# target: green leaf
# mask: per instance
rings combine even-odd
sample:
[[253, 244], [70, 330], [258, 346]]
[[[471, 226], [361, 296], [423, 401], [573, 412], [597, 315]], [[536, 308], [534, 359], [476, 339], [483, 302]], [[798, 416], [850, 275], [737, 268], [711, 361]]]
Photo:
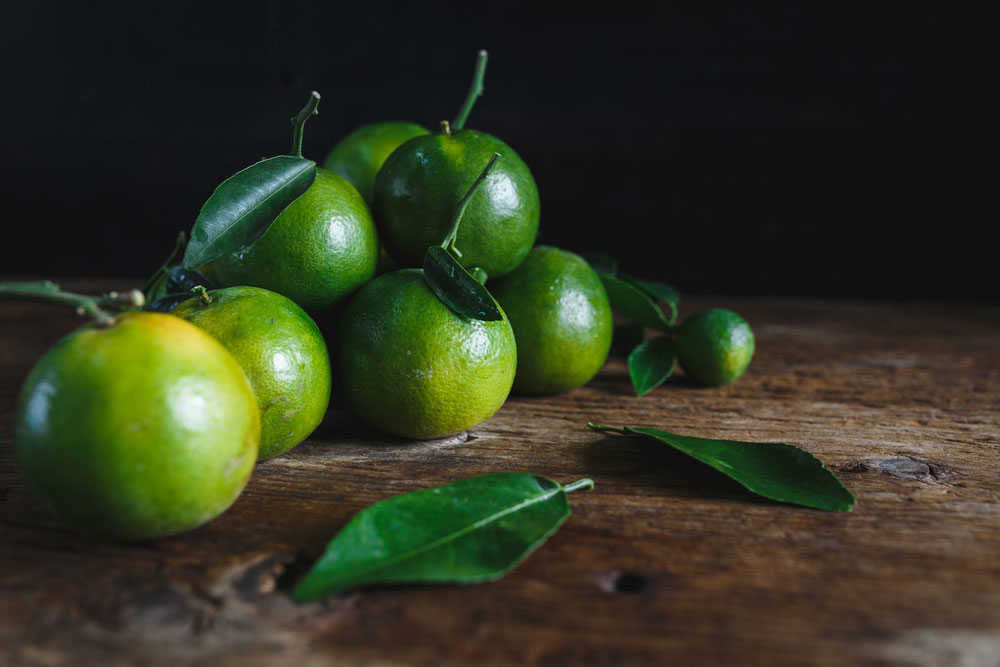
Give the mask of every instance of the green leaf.
[[628, 365], [630, 377], [637, 396], [642, 396], [659, 386], [672, 374], [675, 364], [675, 352], [673, 342], [669, 337], [656, 337], [644, 341], [637, 346], [628, 357]]
[[609, 298], [613, 310], [638, 324], [663, 331], [669, 331], [671, 324], [657, 304], [647, 293], [632, 283], [609, 274], [598, 272]]
[[669, 306], [671, 310], [671, 316], [669, 320], [671, 326], [676, 321], [677, 315], [677, 306], [680, 300], [680, 293], [673, 287], [661, 282], [641, 280], [629, 275], [623, 274], [619, 277], [636, 286], [656, 301], [666, 302]]
[[605, 253], [599, 252], [581, 253], [580, 256], [584, 258], [597, 273], [604, 273], [613, 276], [618, 276], [619, 263], [618, 260]]
[[815, 456], [797, 447], [782, 443], [757, 443], [708, 439], [679, 435], [658, 429], [626, 427], [619, 429], [590, 423], [590, 427], [599, 431], [610, 431], [628, 435], [640, 435], [670, 446], [713, 468], [736, 481], [752, 492], [772, 500], [832, 511], [849, 511], [855, 503], [855, 498], [832, 472]]
[[314, 600], [336, 592], [371, 584], [428, 583], [473, 583], [496, 580], [511, 570], [549, 537], [571, 513], [565, 493], [581, 488], [593, 488], [591, 479], [581, 480], [565, 487], [544, 477], [523, 473], [499, 473], [465, 479], [447, 485], [394, 496], [378, 502], [357, 513], [328, 545], [326, 551], [293, 590], [296, 601]]
[[448, 250], [439, 246], [431, 246], [426, 252], [423, 265], [424, 277], [428, 285], [438, 298], [454, 312], [462, 317], [487, 321], [501, 320], [503, 317], [499, 308], [489, 291], [470, 274]]
[[260, 237], [283, 209], [308, 189], [315, 178], [316, 166], [314, 162], [300, 157], [282, 155], [262, 160], [230, 177], [218, 186], [203, 206], [192, 229], [182, 263], [185, 268], [197, 268], [219, 257], [236, 251]]
[[676, 288], [661, 282], [642, 280], [626, 274], [621, 274], [621, 278], [637, 286], [653, 298], [661, 301], [665, 301], [671, 303], [678, 303], [680, 299], [680, 295]]

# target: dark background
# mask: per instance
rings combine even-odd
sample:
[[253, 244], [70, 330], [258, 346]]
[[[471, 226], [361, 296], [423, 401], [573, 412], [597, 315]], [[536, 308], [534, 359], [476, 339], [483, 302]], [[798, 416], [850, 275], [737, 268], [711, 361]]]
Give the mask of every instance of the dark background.
[[466, 93], [477, 48], [491, 51], [485, 91], [468, 125], [500, 137], [518, 151], [533, 170], [542, 197], [542, 241], [576, 250], [603, 250], [619, 257], [631, 273], [668, 280], [687, 293], [871, 298], [994, 298], [994, 282], [977, 273], [975, 262], [954, 260], [977, 242], [970, 238], [975, 222], [957, 217], [938, 193], [932, 149], [949, 135], [924, 94], [940, 18], [928, 9], [682, 9], [662, 3], [603, 5], [598, 13], [506, 1], [468, 2], [445, 13], [412, 4], [306, 2], [174, 3], [144, 10], [127, 3], [105, 3], [99, 13], [78, 3], [23, 3], [5, 8], [2, 32], [8, 98], [1, 111], [5, 137], [2, 189], [9, 229], [18, 228], [3, 244], [1, 274], [53, 277], [76, 275], [143, 277], [155, 268], [219, 181], [259, 158], [288, 151], [289, 119], [313, 87], [323, 94], [319, 117], [307, 127], [305, 154], [319, 161], [341, 136], [363, 123], [393, 119], [417, 121], [431, 128], [454, 114]]

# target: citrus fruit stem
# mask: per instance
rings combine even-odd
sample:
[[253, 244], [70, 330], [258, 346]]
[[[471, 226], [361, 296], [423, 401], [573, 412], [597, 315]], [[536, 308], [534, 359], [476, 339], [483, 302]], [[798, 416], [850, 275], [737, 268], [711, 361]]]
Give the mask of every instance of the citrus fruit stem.
[[297, 157], [302, 157], [302, 151], [304, 127], [309, 118], [314, 115], [318, 115], [318, 106], [320, 99], [320, 94], [316, 91], [311, 91], [310, 96], [305, 106], [291, 120], [293, 127], [292, 149], [290, 155]]
[[583, 478], [579, 480], [563, 487], [565, 493], [570, 493], [581, 489], [590, 490], [594, 488], [594, 483], [592, 479], [588, 478]]
[[99, 325], [109, 326], [115, 319], [104, 309], [108, 308], [121, 309], [139, 308], [144, 305], [144, 296], [137, 290], [131, 290], [125, 293], [113, 292], [97, 297], [66, 292], [61, 290], [57, 284], [51, 281], [40, 281], [36, 282], [0, 282], [0, 299], [13, 299], [52, 303], [74, 307], [79, 314], [91, 316]]
[[463, 129], [466, 121], [477, 99], [484, 91], [484, 87], [483, 83], [487, 61], [487, 50], [480, 50], [478, 53], [471, 87], [464, 102], [452, 124], [455, 131], [459, 131]]
[[209, 294], [207, 289], [202, 285], [197, 285], [190, 290], [194, 293], [199, 297], [201, 303], [207, 305], [213, 303], [213, 297]]
[[451, 126], [448, 120], [442, 120], [440, 124], [442, 134], [448, 136], [452, 136], [452, 131]]
[[461, 252], [455, 247], [455, 243], [462, 217], [475, 191], [485, 179], [499, 158], [501, 157], [499, 153], [494, 153], [489, 162], [459, 202], [457, 206], [451, 229], [441, 244], [441, 247], [453, 253], [458, 257], [461, 257]]

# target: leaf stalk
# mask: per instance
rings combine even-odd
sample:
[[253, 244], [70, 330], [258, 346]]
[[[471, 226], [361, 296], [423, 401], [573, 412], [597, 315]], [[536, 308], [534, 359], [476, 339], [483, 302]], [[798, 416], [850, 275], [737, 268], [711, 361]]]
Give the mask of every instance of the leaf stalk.
[[441, 247], [451, 252], [457, 257], [462, 257], [461, 253], [455, 245], [461, 220], [467, 208], [472, 196], [477, 189], [486, 178], [501, 155], [498, 153], [494, 153], [489, 162], [473, 183], [457, 205], [451, 228], [447, 235], [441, 244]]
[[580, 489], [589, 490], [594, 489], [594, 483], [592, 479], [588, 478], [583, 478], [563, 487], [565, 493], [571, 493]]
[[292, 147], [290, 155], [294, 157], [303, 157], [302, 151], [304, 131], [305, 124], [311, 117], [318, 114], [318, 106], [320, 99], [320, 94], [316, 91], [311, 91], [310, 96], [305, 106], [299, 111], [297, 115], [292, 117], [291, 121], [293, 128]]
[[82, 295], [63, 291], [57, 284], [51, 281], [41, 281], [37, 282], [0, 282], [0, 299], [25, 300], [74, 307], [78, 314], [90, 316], [101, 326], [110, 326], [115, 319], [105, 309], [117, 309], [124, 310], [143, 307], [145, 301], [142, 293], [138, 290], [133, 290], [123, 293], [113, 291], [101, 296]]
[[477, 99], [484, 91], [484, 78], [488, 55], [486, 50], [480, 50], [478, 53], [471, 86], [466, 98], [463, 104], [451, 125], [454, 131], [461, 131], [464, 127], [466, 121]]

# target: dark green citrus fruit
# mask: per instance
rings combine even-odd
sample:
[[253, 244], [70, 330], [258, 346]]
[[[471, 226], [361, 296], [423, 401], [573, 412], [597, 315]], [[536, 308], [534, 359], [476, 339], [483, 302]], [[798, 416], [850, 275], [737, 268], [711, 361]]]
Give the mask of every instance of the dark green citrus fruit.
[[480, 266], [490, 276], [499, 277], [516, 268], [534, 245], [539, 223], [539, 198], [534, 180], [527, 166], [514, 150], [495, 137], [470, 129], [448, 134], [441, 133], [418, 137], [406, 142], [390, 155], [376, 177], [374, 210], [382, 240], [390, 256], [403, 266], [420, 266], [428, 246], [442, 243], [452, 225], [456, 206], [495, 153], [501, 153], [501, 157], [483, 184], [470, 199], [456, 242], [464, 266]]
[[81, 531], [130, 540], [149, 539], [191, 530], [223, 512], [241, 493], [256, 462], [260, 435], [260, 416], [253, 390], [236, 360], [220, 343], [199, 328], [173, 315], [141, 312], [119, 315], [109, 327], [87, 326], [67, 336], [46, 353], [31, 371], [19, 397], [15, 425], [17, 457], [27, 482], [67, 524]]
[[381, 430], [408, 438], [429, 439], [456, 434], [488, 419], [502, 406], [510, 391], [516, 368], [516, 342], [507, 317], [496, 321], [468, 320], [454, 313], [437, 298], [424, 281], [422, 269], [405, 269], [382, 275], [364, 286], [350, 301], [342, 315], [337, 360], [339, 383], [351, 409], [362, 419]]
[[264, 234], [248, 247], [213, 261], [199, 270], [221, 287], [244, 285], [261, 287], [284, 295], [308, 311], [317, 312], [335, 305], [374, 275], [378, 254], [378, 239], [369, 209], [356, 189], [342, 177], [318, 168], [315, 180], [308, 190], [281, 212]]
[[696, 381], [709, 386], [721, 386], [733, 381], [743, 373], [751, 361], [755, 348], [754, 334], [747, 322], [734, 312], [724, 309], [711, 309], [689, 316], [677, 327], [674, 338], [678, 361], [688, 375]]
[[326, 169], [340, 175], [353, 184], [369, 205], [373, 205], [375, 176], [390, 154], [405, 141], [418, 136], [429, 134], [428, 130], [414, 123], [394, 121], [376, 123], [363, 126], [353, 131], [336, 144], [327, 156], [322, 165]]
[[171, 313], [200, 327], [221, 342], [237, 360], [250, 381], [261, 411], [261, 440], [258, 459], [263, 460], [282, 454], [307, 438], [321, 422], [329, 405], [331, 390], [331, 366], [324, 338], [310, 316], [290, 299], [266, 289], [242, 286], [207, 292], [208, 302], [198, 296], [177, 305]]
[[603, 365], [609, 353], [613, 330], [612, 312], [608, 298], [599, 277], [586, 261], [576, 254], [548, 246], [539, 246], [531, 250], [527, 257], [514, 271], [490, 285], [491, 291], [510, 319], [517, 343], [517, 372], [514, 385], [514, 392], [525, 394], [552, 394], [565, 392], [588, 382]]

